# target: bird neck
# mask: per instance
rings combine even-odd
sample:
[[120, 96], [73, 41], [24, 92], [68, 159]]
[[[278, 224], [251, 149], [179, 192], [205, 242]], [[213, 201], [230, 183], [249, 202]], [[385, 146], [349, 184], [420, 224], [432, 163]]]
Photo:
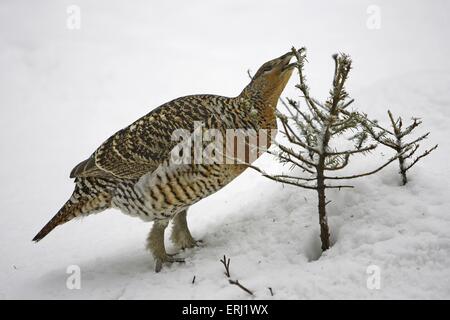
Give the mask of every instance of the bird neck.
[[260, 123], [262, 127], [268, 128], [272, 128], [276, 126], [276, 117], [275, 115], [277, 103], [283, 89], [276, 87], [275, 88], [264, 85], [259, 85], [253, 81], [241, 92], [237, 99], [239, 99], [248, 105], [250, 105], [257, 110], [260, 119]]

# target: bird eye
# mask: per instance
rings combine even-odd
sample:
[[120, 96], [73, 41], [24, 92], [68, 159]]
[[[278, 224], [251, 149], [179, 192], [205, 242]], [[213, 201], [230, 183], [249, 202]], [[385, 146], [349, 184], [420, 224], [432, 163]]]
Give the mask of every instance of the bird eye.
[[262, 71], [264, 72], [268, 71], [272, 69], [272, 66], [270, 65], [268, 65], [264, 67]]

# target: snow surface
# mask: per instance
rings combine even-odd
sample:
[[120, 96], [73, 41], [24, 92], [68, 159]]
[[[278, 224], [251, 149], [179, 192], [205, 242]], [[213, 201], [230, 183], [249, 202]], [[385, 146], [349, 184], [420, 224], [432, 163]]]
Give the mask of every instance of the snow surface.
[[[231, 275], [256, 293], [255, 299], [319, 299], [450, 298], [450, 200], [449, 193], [450, 47], [448, 43], [450, 2], [446, 1], [312, 1], [133, 1], [133, 5], [125, 1], [4, 1], [0, 1], [0, 134], [1, 160], [0, 269], [0, 298], [91, 299], [253, 299], [236, 287], [228, 284], [219, 260], [224, 254], [231, 257]], [[30, 240], [68, 198], [74, 186], [68, 175], [73, 166], [85, 158], [109, 135], [166, 101], [187, 94], [206, 93], [234, 96], [248, 83], [246, 69], [256, 70], [260, 64], [289, 50], [292, 45], [308, 47], [308, 63], [306, 71], [312, 92], [318, 98], [326, 97], [331, 79], [332, 67], [331, 54], [337, 51], [349, 53], [355, 61], [348, 88], [361, 110], [386, 122], [386, 108], [407, 119], [412, 116], [423, 117], [422, 133], [430, 129], [431, 135], [424, 147], [439, 143], [439, 148], [415, 167], [409, 176], [410, 184], [400, 187], [395, 163], [379, 174], [356, 182], [356, 190], [329, 192], [329, 218], [334, 246], [321, 257], [315, 193], [281, 185], [248, 171], [219, 192], [192, 207], [188, 218], [194, 237], [204, 240], [206, 246], [183, 252], [187, 263], [174, 265], [155, 275], [153, 258], [145, 251], [145, 238], [151, 225], [112, 210], [59, 227], [37, 245]], [[354, 158], [352, 172], [376, 166], [390, 151], [379, 148], [371, 158]], [[70, 3], [81, 7], [81, 30], [66, 29], [67, 7]], [[68, 290], [66, 268], [77, 264], [81, 270], [81, 290]], [[377, 5], [381, 12], [381, 29], [372, 31], [366, 27], [368, 5]], [[381, 272], [380, 290], [367, 289], [367, 267], [376, 264]], [[258, 165], [268, 170], [279, 168], [268, 156], [258, 160]], [[297, 96], [292, 79], [284, 94], [293, 97]]]

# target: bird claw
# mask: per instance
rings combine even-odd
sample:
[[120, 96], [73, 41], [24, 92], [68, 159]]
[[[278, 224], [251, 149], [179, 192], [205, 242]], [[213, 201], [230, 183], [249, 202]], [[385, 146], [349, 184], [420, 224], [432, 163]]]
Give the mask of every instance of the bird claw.
[[196, 247], [200, 247], [204, 245], [204, 241], [202, 240], [198, 240], [192, 239], [192, 240], [188, 242], [181, 245], [181, 250], [189, 249], [192, 248]]
[[[180, 263], [184, 263], [186, 259], [182, 258], [178, 258], [176, 256], [180, 253], [178, 252], [176, 253], [166, 253], [165, 257], [161, 259], [156, 259], [155, 273], [156, 272], [160, 272], [164, 263], [166, 263], [170, 264], [175, 262]], [[181, 247], [181, 250], [202, 246], [204, 245], [204, 241], [202, 240], [196, 240], [192, 239], [189, 243], [185, 244]]]
[[194, 247], [201, 247], [205, 245], [205, 242], [202, 240], [194, 240], [195, 242]]
[[166, 254], [166, 255], [164, 258], [160, 259], [156, 259], [155, 271], [156, 273], [160, 272], [164, 263], [166, 263], [170, 264], [175, 262], [180, 263], [184, 263], [186, 259], [182, 258], [177, 258], [173, 257], [177, 254]]
[[180, 253], [170, 253], [172, 254], [167, 253], [167, 256], [170, 257], [174, 257]]

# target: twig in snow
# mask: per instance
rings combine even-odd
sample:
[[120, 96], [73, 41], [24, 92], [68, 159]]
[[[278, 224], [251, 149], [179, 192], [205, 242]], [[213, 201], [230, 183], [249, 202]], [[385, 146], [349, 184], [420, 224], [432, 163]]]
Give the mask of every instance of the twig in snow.
[[222, 259], [220, 260], [224, 266], [225, 268], [225, 274], [228, 278], [230, 277], [230, 273], [229, 269], [230, 259], [227, 260], [226, 256], [225, 254], [222, 261]]
[[428, 132], [409, 142], [404, 141], [406, 136], [410, 135], [422, 122], [417, 118], [412, 118], [412, 123], [403, 130], [403, 120], [399, 116], [396, 120], [389, 109], [388, 112], [388, 116], [392, 127], [392, 131], [387, 130], [373, 121], [369, 121], [366, 116], [363, 119], [362, 123], [369, 135], [376, 141], [396, 151], [396, 155], [395, 159], [398, 159], [399, 167], [399, 171], [402, 181], [402, 185], [408, 184], [407, 171], [417, 163], [421, 159], [427, 156], [439, 146], [435, 145], [430, 149], [426, 150], [420, 155], [413, 159], [413, 156], [419, 148], [421, 141], [427, 139], [429, 132]]
[[224, 255], [222, 260], [221, 258], [220, 262], [224, 265], [225, 271], [225, 273], [224, 273], [227, 277], [230, 284], [238, 286], [240, 288], [247, 293], [253, 296], [254, 294], [253, 292], [241, 284], [238, 280], [234, 280], [230, 279], [230, 258], [227, 259], [226, 255]]

